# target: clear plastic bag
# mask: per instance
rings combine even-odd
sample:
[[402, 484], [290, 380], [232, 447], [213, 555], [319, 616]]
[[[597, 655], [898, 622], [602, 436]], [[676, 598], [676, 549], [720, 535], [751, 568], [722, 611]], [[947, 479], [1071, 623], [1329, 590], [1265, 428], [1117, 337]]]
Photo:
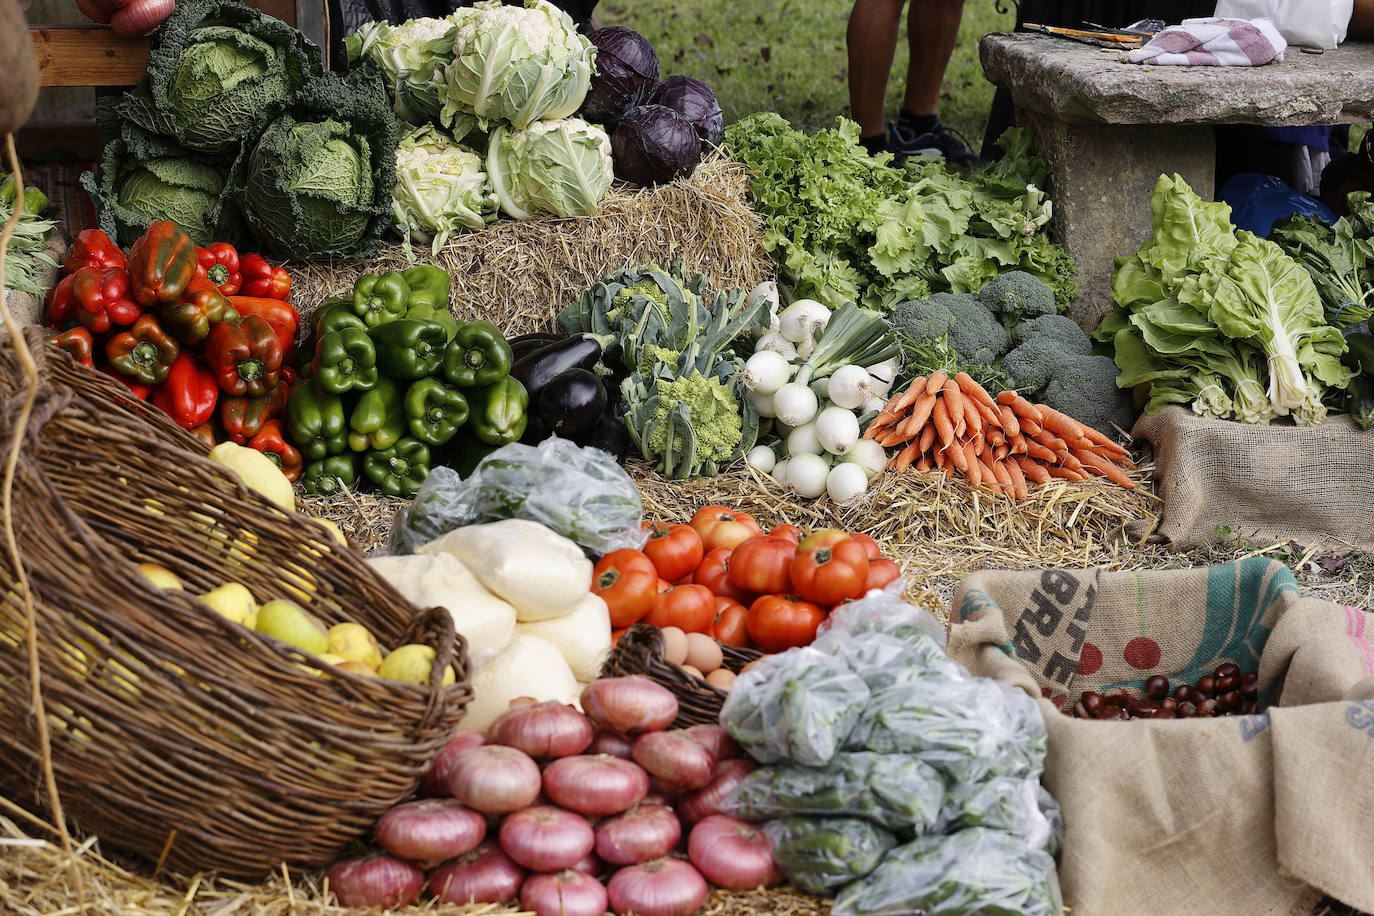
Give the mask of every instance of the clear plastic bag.
[[995, 776], [1036, 777], [1042, 772], [1047, 740], [1044, 721], [1037, 705], [1023, 691], [1001, 682], [982, 678], [954, 681], [931, 679], [893, 686], [875, 694], [849, 735], [847, 748], [885, 753], [910, 754], [935, 767], [953, 783], [977, 782]]
[[869, 689], [844, 660], [806, 646], [763, 658], [756, 667], [740, 677], [726, 698], [719, 720], [752, 757], [762, 763], [794, 762], [809, 766], [825, 766], [845, 742], [870, 697]]
[[466, 481], [453, 468], [434, 467], [409, 508], [399, 513], [390, 535], [391, 552], [403, 555], [459, 527], [510, 518], [536, 521], [580, 545], [588, 554], [599, 556], [621, 548], [639, 548], [644, 544], [642, 499], [634, 482], [609, 453], [554, 437], [534, 447], [517, 443], [503, 447], [484, 458]]
[[927, 639], [932, 642], [942, 653], [947, 643], [947, 636], [943, 625], [930, 613], [907, 602], [902, 597], [907, 587], [905, 580], [899, 578], [880, 591], [874, 590], [861, 599], [844, 604], [835, 610], [827, 620], [814, 644], [821, 645], [835, 640], [850, 639], [868, 633], [877, 633], [905, 640], [919, 651], [926, 651]]
[[995, 830], [972, 828], [947, 836], [926, 836], [890, 851], [876, 870], [842, 889], [831, 910], [833, 916], [1024, 916], [1061, 916], [1062, 906], [1054, 860], [1048, 853], [1027, 847], [1020, 838]]
[[826, 767], [781, 766], [764, 768], [749, 774], [726, 801], [725, 808], [743, 819], [757, 821], [800, 815], [863, 817], [888, 829], [909, 835], [928, 832], [937, 822], [945, 795], [944, 781], [932, 767], [908, 756], [858, 752], [837, 754]]
[[814, 643], [818, 649], [844, 658], [855, 673], [861, 677], [874, 694], [898, 685], [939, 680], [962, 680], [968, 677], [966, 669], [948, 657], [933, 639], [921, 635], [906, 639], [875, 632], [867, 632], [843, 641]]
[[824, 893], [870, 873], [897, 842], [893, 835], [866, 820], [855, 818], [788, 817], [765, 823], [764, 830], [772, 843], [774, 858], [790, 882], [801, 889], [815, 893]]
[[1062, 816], [1058, 804], [1036, 778], [999, 777], [980, 783], [951, 786], [939, 818], [941, 832], [950, 832], [967, 828], [979, 827], [998, 830], [1020, 837], [1030, 848], [1041, 849], [1054, 856], [1062, 840]]

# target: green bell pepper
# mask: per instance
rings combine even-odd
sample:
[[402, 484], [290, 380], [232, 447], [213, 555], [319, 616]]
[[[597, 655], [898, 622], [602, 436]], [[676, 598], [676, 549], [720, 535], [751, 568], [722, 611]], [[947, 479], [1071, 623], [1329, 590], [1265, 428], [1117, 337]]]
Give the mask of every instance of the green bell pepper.
[[347, 422], [342, 400], [338, 395], [322, 390], [311, 380], [302, 380], [293, 387], [287, 401], [287, 427], [306, 461], [318, 461], [342, 453], [347, 447]]
[[509, 376], [472, 392], [468, 396], [470, 411], [470, 428], [479, 440], [489, 445], [505, 445], [519, 440], [524, 433], [528, 422], [529, 397], [525, 387], [518, 379]]
[[391, 379], [410, 380], [426, 377], [438, 370], [444, 359], [447, 336], [442, 326], [431, 321], [402, 318], [372, 328], [369, 332], [376, 349], [376, 364], [381, 374]]
[[430, 472], [430, 451], [428, 446], [417, 439], [406, 436], [388, 448], [370, 450], [364, 458], [364, 474], [386, 495], [407, 497], [414, 496]]
[[301, 482], [304, 492], [312, 495], [331, 496], [356, 486], [359, 475], [357, 455], [351, 451], [320, 460], [310, 462], [305, 465]]
[[489, 322], [480, 320], [466, 323], [460, 326], [445, 350], [443, 365], [444, 374], [450, 383], [461, 388], [470, 388], [488, 385], [508, 376], [514, 360], [512, 349], [498, 328]]
[[448, 311], [451, 287], [450, 279], [446, 271], [434, 265], [417, 265], [402, 272], [402, 276], [410, 291], [408, 303], [409, 307], [424, 306], [434, 310]]
[[[41, 214], [51, 206], [50, 201], [46, 194], [36, 187], [28, 186], [24, 189], [23, 202], [23, 209], [25, 214], [37, 216]], [[0, 204], [6, 209], [10, 209], [16, 197], [16, 184], [12, 176], [7, 176], [0, 184]]]
[[410, 290], [402, 274], [396, 271], [390, 271], [379, 276], [367, 275], [360, 277], [355, 286], [353, 297], [353, 311], [369, 327], [375, 327], [403, 317], [409, 304]]
[[334, 297], [322, 304], [315, 314], [313, 322], [313, 334], [317, 340], [332, 332], [350, 328], [366, 330], [367, 326], [362, 319], [354, 313], [352, 300]]
[[374, 344], [366, 331], [355, 328], [344, 328], [326, 334], [317, 340], [316, 353], [312, 366], [312, 375], [324, 390], [339, 394], [355, 390], [362, 391], [370, 390], [376, 385], [379, 377], [376, 365], [376, 353]]
[[447, 340], [451, 341], [459, 328], [459, 324], [446, 307], [440, 308], [434, 308], [424, 305], [416, 305], [412, 304], [405, 315], [405, 318], [429, 321], [441, 325], [445, 329]]
[[347, 446], [356, 452], [387, 448], [395, 444], [405, 433], [406, 427], [402, 391], [397, 382], [385, 377], [379, 377], [375, 387], [363, 393], [354, 408], [350, 421], [350, 431], [347, 437]]
[[425, 378], [413, 382], [405, 394], [404, 407], [410, 435], [430, 445], [442, 445], [454, 436], [459, 427], [465, 423], [469, 414], [469, 405], [463, 393], [444, 384], [436, 378]]

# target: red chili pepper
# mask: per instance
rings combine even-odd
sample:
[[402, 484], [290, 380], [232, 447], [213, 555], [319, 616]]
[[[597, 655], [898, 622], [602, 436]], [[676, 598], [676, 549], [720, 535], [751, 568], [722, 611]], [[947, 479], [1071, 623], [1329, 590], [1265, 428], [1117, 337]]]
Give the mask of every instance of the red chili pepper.
[[76, 322], [76, 304], [72, 294], [74, 275], [68, 275], [50, 289], [46, 297], [47, 317], [48, 326], [60, 329], [65, 328]]
[[243, 281], [238, 253], [232, 245], [222, 242], [217, 242], [197, 250], [198, 260], [196, 276], [207, 279], [219, 288], [220, 292], [226, 296], [234, 295], [240, 291]]
[[78, 233], [63, 263], [63, 269], [65, 273], [71, 274], [83, 267], [94, 267], [125, 268], [127, 264], [126, 257], [120, 249], [102, 230], [87, 229]]
[[94, 368], [94, 340], [90, 331], [83, 327], [76, 327], [56, 335], [52, 339], [53, 343], [60, 349], [70, 354], [76, 362], [88, 368]]
[[72, 275], [71, 296], [76, 307], [75, 314], [80, 324], [94, 333], [106, 333], [114, 325], [128, 326], [135, 322], [142, 313], [142, 309], [131, 297], [129, 275], [125, 270], [113, 268], [82, 267]]
[[261, 430], [248, 442], [248, 446], [265, 454], [279, 465], [288, 480], [294, 483], [300, 478], [303, 466], [303, 459], [300, 451], [286, 441], [281, 425], [281, 421], [274, 419], [264, 423]]
[[168, 414], [183, 428], [190, 429], [206, 424], [213, 417], [219, 396], [219, 390], [213, 373], [199, 364], [190, 353], [183, 351], [173, 363], [166, 380], [152, 392], [152, 403]]
[[283, 358], [283, 350], [276, 330], [269, 322], [255, 315], [249, 315], [238, 322], [226, 321], [214, 325], [205, 341], [205, 360], [212, 369], [220, 389], [230, 395], [260, 397], [278, 385]]
[[273, 266], [257, 253], [242, 255], [239, 264], [243, 280], [240, 291], [243, 296], [287, 300], [292, 286], [292, 281], [288, 272], [283, 268]]

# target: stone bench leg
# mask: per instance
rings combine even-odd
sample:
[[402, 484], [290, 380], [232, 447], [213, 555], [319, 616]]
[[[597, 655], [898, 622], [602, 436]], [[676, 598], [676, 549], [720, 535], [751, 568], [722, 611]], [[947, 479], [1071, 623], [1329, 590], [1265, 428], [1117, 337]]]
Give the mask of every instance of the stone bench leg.
[[1215, 145], [1212, 129], [1204, 125], [1090, 125], [1069, 123], [1018, 108], [1017, 121], [1031, 130], [1051, 172], [1055, 232], [1075, 261], [1080, 294], [1069, 314], [1086, 330], [1092, 330], [1111, 307], [1111, 278], [1115, 257], [1135, 252], [1151, 234], [1150, 198], [1159, 175], [1179, 173], [1203, 199], [1210, 200], [1214, 195]]

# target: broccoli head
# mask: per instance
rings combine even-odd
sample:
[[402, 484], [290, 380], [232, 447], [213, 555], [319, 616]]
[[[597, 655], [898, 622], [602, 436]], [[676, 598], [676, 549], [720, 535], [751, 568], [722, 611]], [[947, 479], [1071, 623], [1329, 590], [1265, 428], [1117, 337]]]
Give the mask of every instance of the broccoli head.
[[1014, 348], [1034, 338], [1044, 338], [1056, 341], [1063, 351], [1085, 356], [1092, 354], [1092, 341], [1076, 322], [1066, 316], [1056, 314], [1052, 315], [1041, 315], [1021, 322], [1011, 327], [1011, 338]]
[[1114, 427], [1118, 426], [1129, 431], [1136, 417], [1129, 393], [1118, 388], [1116, 382], [1118, 370], [1113, 359], [1105, 356], [1087, 355], [1067, 355], [1062, 357], [1058, 369], [1045, 387], [1040, 399], [1044, 404], [1108, 435], [1114, 435]]
[[1054, 291], [1039, 279], [1029, 273], [1017, 270], [1001, 274], [986, 284], [978, 294], [978, 298], [986, 308], [1010, 323], [1039, 316], [1058, 313]]
[[946, 337], [954, 323], [954, 316], [937, 297], [933, 296], [927, 299], [914, 300], [901, 303], [891, 314], [888, 320], [895, 334], [922, 343], [927, 343]]
[[950, 344], [964, 361], [977, 364], [988, 365], [1007, 352], [1009, 345], [1008, 334], [995, 315], [986, 308], [975, 295], [966, 293], [940, 293], [932, 296], [927, 301], [940, 303], [953, 319], [947, 335]]
[[1078, 355], [1065, 350], [1058, 341], [1048, 337], [1033, 337], [1011, 350], [1002, 361], [1002, 368], [1011, 379], [1016, 391], [1028, 398], [1033, 398], [1044, 389], [1051, 379], [1060, 373], [1068, 359]]

